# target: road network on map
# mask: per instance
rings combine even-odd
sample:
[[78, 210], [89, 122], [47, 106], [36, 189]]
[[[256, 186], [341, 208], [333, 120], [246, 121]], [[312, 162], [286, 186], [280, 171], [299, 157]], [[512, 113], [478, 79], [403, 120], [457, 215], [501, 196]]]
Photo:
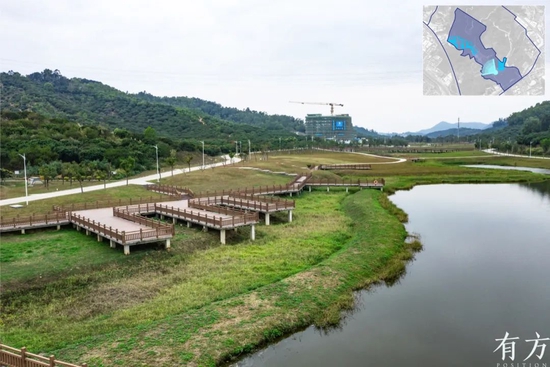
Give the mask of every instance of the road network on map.
[[545, 95], [544, 47], [545, 26], [544, 21], [544, 6], [425, 6], [423, 13], [423, 83], [424, 95]]

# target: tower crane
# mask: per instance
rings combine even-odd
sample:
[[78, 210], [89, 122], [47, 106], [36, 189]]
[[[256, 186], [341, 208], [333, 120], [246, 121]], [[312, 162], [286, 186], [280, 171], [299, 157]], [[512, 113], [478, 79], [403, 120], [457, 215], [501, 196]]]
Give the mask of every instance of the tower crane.
[[331, 115], [335, 114], [334, 113], [334, 106], [339, 106], [343, 107], [345, 105], [337, 103], [332, 103], [314, 102], [305, 102], [293, 101], [288, 102], [291, 103], [307, 104], [324, 105], [330, 105], [331, 107]]

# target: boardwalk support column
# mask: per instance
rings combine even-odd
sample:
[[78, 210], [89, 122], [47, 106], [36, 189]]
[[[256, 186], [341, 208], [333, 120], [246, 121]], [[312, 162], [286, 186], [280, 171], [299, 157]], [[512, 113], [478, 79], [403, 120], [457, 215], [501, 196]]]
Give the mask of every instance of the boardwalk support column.
[[293, 195], [292, 191], [291, 193], [290, 191], [290, 197], [294, 196]]
[[327, 186], [327, 192], [329, 192], [330, 186]]
[[348, 193], [349, 189], [349, 187], [346, 187], [346, 193]]
[[220, 241], [222, 244], [226, 244], [226, 231], [225, 229], [221, 229], [220, 232]]
[[187, 224], [187, 228], [191, 228], [191, 222], [188, 221]]
[[102, 242], [102, 238], [98, 232], [97, 237], [97, 242]]
[[86, 235], [88, 236], [90, 232], [88, 231], [90, 230], [86, 229]]
[[270, 213], [265, 213], [265, 223], [267, 226], [270, 225]]
[[130, 246], [128, 245], [124, 245], [124, 253], [125, 255], [129, 255], [130, 253]]
[[58, 223], [57, 228], [58, 231], [59, 229], [60, 231], [61, 227]]
[[309, 192], [311, 192], [311, 186], [308, 186]]
[[165, 245], [165, 249], [169, 249], [171, 245], [171, 241], [170, 239], [166, 239]]
[[176, 217], [171, 218], [173, 219], [173, 224], [176, 224], [177, 222], [177, 221]]
[[254, 241], [255, 239], [255, 226], [253, 223], [251, 226], [251, 240]]
[[112, 248], [116, 248], [116, 244], [111, 238], [110, 243], [110, 247]]
[[25, 229], [22, 229], [21, 232], [21, 234], [25, 234]]
[[292, 222], [293, 211], [291, 210], [289, 210], [288, 213], [288, 221], [291, 222]]

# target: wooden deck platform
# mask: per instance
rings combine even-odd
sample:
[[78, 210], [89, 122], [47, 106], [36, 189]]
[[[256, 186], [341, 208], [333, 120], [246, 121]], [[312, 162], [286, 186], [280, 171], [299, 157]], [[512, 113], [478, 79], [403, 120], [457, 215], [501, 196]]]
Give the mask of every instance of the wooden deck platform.
[[33, 215], [26, 217], [16, 217], [6, 218], [2, 217], [0, 220], [0, 232], [7, 232], [20, 231], [23, 235], [27, 229], [40, 228], [53, 227], [57, 226], [59, 230], [61, 225], [67, 225], [71, 223], [65, 213], [49, 213], [51, 214], [39, 215]]

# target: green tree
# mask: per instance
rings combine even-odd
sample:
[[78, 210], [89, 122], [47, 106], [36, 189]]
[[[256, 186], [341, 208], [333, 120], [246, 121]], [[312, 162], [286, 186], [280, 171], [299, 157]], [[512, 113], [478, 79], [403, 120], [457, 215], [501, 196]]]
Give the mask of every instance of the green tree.
[[144, 141], [149, 144], [154, 144], [157, 140], [157, 134], [155, 130], [155, 129], [150, 126], [144, 130]]
[[543, 149], [544, 153], [546, 154], [550, 153], [550, 138], [546, 138], [542, 140], [541, 140], [540, 144]]
[[187, 155], [186, 155], [184, 159], [187, 165], [188, 165], [189, 171], [190, 173], [191, 167], [191, 161], [193, 160], [193, 156], [189, 154]]
[[119, 166], [119, 168], [123, 171], [124, 175], [126, 178], [127, 185], [129, 185], [129, 183], [128, 179], [132, 172], [134, 168], [136, 163], [135, 158], [131, 157], [127, 157], [127, 158], [121, 160]]
[[4, 183], [6, 179], [13, 177], [13, 172], [9, 170], [4, 168], [0, 168], [0, 180], [3, 184]]
[[233, 163], [233, 160], [235, 156], [235, 153], [233, 152], [229, 152], [228, 155], [230, 159], [230, 162]]
[[46, 188], [49, 188], [49, 184], [51, 180], [55, 177], [57, 172], [56, 173], [55, 167], [51, 164], [45, 164], [39, 167], [39, 173], [43, 178], [45, 185]]
[[174, 171], [174, 167], [177, 161], [177, 154], [176, 150], [172, 149], [170, 152], [170, 156], [166, 158], [165, 159], [166, 164], [171, 167], [171, 174], [173, 177]]
[[88, 163], [86, 162], [81, 162], [80, 164], [73, 162], [71, 166], [71, 168], [74, 172], [74, 178], [79, 182], [81, 190], [81, 193], [83, 193], [83, 182], [86, 178], [88, 175], [90, 171], [90, 167]]

